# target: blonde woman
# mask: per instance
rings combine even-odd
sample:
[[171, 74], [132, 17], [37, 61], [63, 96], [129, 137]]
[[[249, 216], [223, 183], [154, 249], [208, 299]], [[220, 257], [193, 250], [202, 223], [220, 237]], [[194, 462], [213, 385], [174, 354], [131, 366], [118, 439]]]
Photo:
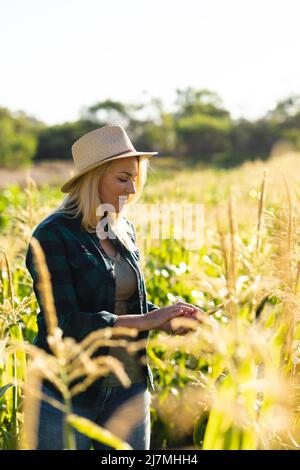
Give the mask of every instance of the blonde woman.
[[[147, 338], [150, 329], [169, 331], [171, 319], [183, 315], [193, 316], [199, 309], [184, 302], [178, 302], [171, 306], [160, 308], [147, 301], [144, 279], [139, 262], [139, 251], [136, 246], [134, 226], [122, 215], [123, 205], [133, 202], [140, 194], [145, 183], [149, 158], [156, 153], [136, 151], [122, 126], [106, 126], [86, 134], [73, 144], [72, 151], [76, 174], [61, 187], [62, 191], [68, 194], [60, 207], [36, 227], [33, 234], [43, 249], [50, 274], [58, 322], [64, 336], [68, 336], [80, 341], [90, 333], [102, 328], [120, 326], [136, 328], [139, 333], [137, 339]], [[120, 359], [131, 381], [130, 388], [124, 388], [113, 373], [95, 381], [89, 388], [73, 399], [73, 411], [103, 426], [120, 406], [133, 397], [139, 397], [141, 405], [140, 418], [131, 431], [127, 440], [134, 449], [150, 449], [150, 394], [147, 387], [154, 387], [150, 368], [139, 359], [146, 354], [145, 348], [133, 356], [118, 348], [102, 348], [96, 354], [112, 355]], [[60, 411], [42, 401], [40, 412], [38, 439], [38, 449], [63, 449], [63, 418]], [[40, 308], [37, 320], [39, 330], [34, 343], [49, 352], [46, 327], [42, 304], [37, 287], [38, 278], [34, 268], [32, 249], [29, 245], [26, 261], [26, 265], [33, 279], [33, 286]], [[89, 449], [92, 443], [86, 436], [76, 433], [77, 449]], [[44, 381], [43, 392], [60, 400], [59, 393], [50, 382]], [[111, 449], [96, 442], [92, 442], [95, 449]], [[130, 411], [124, 418], [130, 424]]]

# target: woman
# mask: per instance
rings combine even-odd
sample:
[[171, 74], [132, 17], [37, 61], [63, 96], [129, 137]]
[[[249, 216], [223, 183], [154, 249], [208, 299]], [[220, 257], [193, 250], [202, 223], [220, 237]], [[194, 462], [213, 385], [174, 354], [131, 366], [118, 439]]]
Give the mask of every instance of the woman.
[[[73, 144], [72, 151], [76, 174], [62, 186], [62, 192], [69, 193], [59, 208], [36, 227], [33, 234], [43, 249], [51, 278], [54, 299], [59, 325], [64, 335], [80, 341], [90, 333], [100, 328], [121, 326], [137, 329], [139, 333], [135, 340], [146, 338], [150, 329], [170, 331], [170, 321], [177, 316], [193, 316], [199, 309], [182, 301], [164, 308], [158, 308], [147, 300], [144, 280], [139, 263], [139, 252], [135, 244], [135, 234], [133, 225], [121, 215], [124, 204], [130, 203], [138, 197], [145, 182], [148, 163], [154, 152], [137, 152], [122, 126], [106, 126], [85, 134]], [[124, 388], [112, 373], [96, 381], [86, 390], [73, 399], [73, 411], [103, 426], [120, 406], [132, 397], [139, 397], [142, 417], [131, 433], [127, 440], [134, 449], [150, 449], [150, 396], [147, 385], [154, 389], [151, 371], [148, 366], [141, 363], [140, 358], [145, 355], [145, 349], [139, 351], [134, 357], [119, 348], [101, 348], [100, 354], [110, 354], [121, 360], [131, 381], [130, 388]], [[38, 437], [38, 449], [63, 449], [62, 413], [42, 401]], [[33, 286], [40, 308], [37, 319], [38, 331], [35, 344], [49, 352], [46, 327], [42, 304], [37, 287], [37, 274], [34, 269], [33, 254], [29, 245], [26, 261], [26, 265], [33, 279]], [[85, 436], [76, 432], [77, 449], [88, 449], [92, 442]], [[59, 394], [51, 383], [45, 382], [43, 388], [44, 393], [59, 399]], [[97, 442], [93, 442], [94, 449], [111, 449]], [[131, 418], [125, 414], [125, 420]]]

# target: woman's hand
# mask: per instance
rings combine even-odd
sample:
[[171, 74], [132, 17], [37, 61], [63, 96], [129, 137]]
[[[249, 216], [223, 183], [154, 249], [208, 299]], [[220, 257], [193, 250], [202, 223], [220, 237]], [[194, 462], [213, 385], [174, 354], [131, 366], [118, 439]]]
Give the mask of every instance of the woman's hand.
[[[179, 335], [183, 335], [190, 331], [191, 331], [191, 329], [187, 327], [181, 326], [183, 327], [176, 328], [172, 325], [172, 321], [170, 320], [164, 324], [160, 327], [158, 329], [167, 333]], [[194, 308], [194, 312], [188, 312], [184, 313], [179, 317], [187, 318], [196, 321], [201, 321], [201, 316], [206, 314], [205, 313], [205, 312], [198, 307], [192, 306], [194, 305], [188, 304], [190, 305]]]
[[192, 305], [182, 301], [179, 301], [172, 305], [155, 310], [142, 317], [143, 318], [144, 326], [143, 324], [145, 330], [158, 329], [166, 332], [165, 328], [167, 327], [167, 331], [169, 331], [169, 328], [173, 331], [170, 323], [173, 318], [181, 317], [191, 318], [195, 318], [196, 314], [201, 312], [200, 309]]

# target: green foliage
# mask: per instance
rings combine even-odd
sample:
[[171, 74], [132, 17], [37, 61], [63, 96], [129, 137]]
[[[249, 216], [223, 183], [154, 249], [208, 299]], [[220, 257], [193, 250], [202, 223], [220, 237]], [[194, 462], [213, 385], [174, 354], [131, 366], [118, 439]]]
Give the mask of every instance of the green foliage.
[[122, 124], [127, 127], [131, 119], [131, 112], [135, 107], [132, 105], [127, 105], [123, 103], [109, 99], [99, 102], [98, 102], [84, 110], [83, 116], [94, 122], [98, 122], [98, 126], [104, 123], [109, 123], [118, 122]]
[[178, 120], [176, 124], [176, 131], [178, 138], [178, 145], [183, 152], [191, 157], [204, 161], [207, 163], [213, 163], [214, 159], [219, 158], [217, 159], [223, 158], [219, 155], [224, 155], [231, 151], [229, 138], [231, 127], [231, 121], [227, 118], [218, 118], [202, 114], [196, 114], [189, 117], [184, 117]]
[[195, 423], [193, 434], [193, 441], [196, 446], [202, 447], [206, 429], [209, 416], [209, 412], [207, 411], [203, 411], [200, 416]]
[[280, 138], [278, 133], [274, 127], [273, 123], [266, 119], [263, 118], [256, 121], [250, 121], [243, 119], [238, 120], [232, 128], [229, 137], [231, 143], [232, 153], [232, 158], [231, 163], [233, 164], [243, 160], [266, 159], [269, 155], [273, 145]]
[[139, 134], [135, 136], [135, 142], [136, 148], [142, 148], [150, 151], [154, 149], [160, 153], [166, 153], [169, 155], [176, 154], [177, 150], [177, 137], [176, 133], [174, 117], [171, 113], [166, 113], [162, 111], [160, 115], [159, 122], [147, 121], [149, 122], [144, 123], [142, 130]]
[[[212, 320], [209, 327], [203, 324], [194, 332], [181, 336], [152, 331], [148, 345], [148, 359], [153, 372], [161, 409], [151, 406], [152, 445], [153, 449], [192, 446], [202, 449], [227, 449], [296, 448], [294, 442], [281, 433], [280, 426], [289, 426], [289, 432], [297, 432], [298, 408], [293, 408], [292, 397], [297, 391], [300, 367], [294, 364], [295, 344], [300, 338], [298, 316], [299, 302], [297, 262], [286, 268], [286, 256], [279, 260], [279, 268], [274, 264], [281, 245], [286, 239], [286, 232], [280, 232], [280, 227], [285, 225], [280, 218], [283, 198], [279, 187], [274, 185], [275, 204], [269, 203], [277, 219], [263, 234], [260, 252], [255, 252], [255, 232], [259, 185], [256, 173], [249, 182], [251, 171], [244, 175], [240, 170], [227, 172], [223, 170], [177, 174], [175, 169], [167, 196], [172, 201], [204, 201], [209, 207], [206, 220], [208, 237], [201, 249], [189, 253], [180, 241], [170, 239], [145, 243], [144, 254], [148, 299], [160, 306], [167, 305], [181, 299], [199, 306], [206, 312], [222, 304], [222, 308], [207, 316]], [[23, 350], [12, 350], [17, 344], [32, 343], [37, 330], [36, 320], [37, 306], [32, 290], [30, 278], [24, 267], [24, 248], [34, 222], [41, 218], [40, 208], [48, 212], [60, 202], [59, 188], [44, 187], [41, 192], [31, 193], [16, 186], [4, 189], [0, 197], [3, 220], [0, 232], [1, 243], [10, 249], [9, 261], [11, 277], [3, 259], [0, 268], [0, 449], [16, 448], [22, 420], [22, 390], [20, 383], [26, 380], [27, 360]], [[228, 178], [249, 186], [237, 193], [238, 203], [237, 217], [240, 233], [236, 232], [235, 299], [228, 307], [229, 287], [224, 261], [224, 246], [230, 251], [230, 243], [222, 244], [211, 212], [229, 198]], [[71, 416], [68, 425], [100, 440], [113, 438], [89, 423]], [[166, 195], [166, 186], [159, 176], [152, 179], [147, 201], [160, 202]], [[181, 433], [187, 405], [191, 404], [192, 413], [184, 433]], [[28, 196], [32, 204], [33, 219], [29, 219]], [[297, 384], [293, 390], [287, 388], [286, 381]], [[192, 401], [192, 390], [198, 390], [197, 400]], [[182, 192], [178, 191], [180, 180], [185, 184]], [[224, 223], [228, 213], [223, 209], [222, 214]], [[226, 241], [230, 242], [230, 233], [225, 233]], [[114, 440], [115, 447], [125, 444]], [[283, 270], [290, 279], [282, 278]], [[174, 409], [167, 413], [171, 402]], [[291, 412], [288, 422], [285, 414]], [[229, 251], [227, 262], [232, 259]], [[288, 321], [290, 314], [293, 322]]]
[[200, 115], [204, 115], [216, 118], [217, 119], [224, 119], [229, 118], [229, 112], [223, 108], [222, 101], [218, 94], [206, 89], [197, 90], [191, 87], [182, 90], [178, 89], [176, 102], [177, 110], [175, 115], [177, 119]]
[[89, 437], [94, 440], [98, 441], [117, 450], [133, 450], [130, 446], [114, 435], [107, 430], [103, 428], [91, 421], [85, 418], [73, 414], [67, 416], [67, 422], [75, 429], [79, 432]]
[[52, 126], [44, 128], [39, 134], [38, 139], [38, 145], [35, 157], [36, 160], [42, 160], [46, 159], [49, 160], [64, 159], [71, 160], [72, 157], [71, 152], [71, 147], [75, 140], [77, 140], [80, 136], [97, 128], [100, 125], [94, 121], [86, 120], [79, 121]]
[[36, 132], [39, 127], [36, 121], [32, 120], [23, 113], [13, 115], [6, 109], [0, 107], [0, 167], [15, 168], [28, 165], [32, 160], [36, 152], [37, 142]]
[[281, 137], [286, 141], [291, 143], [294, 144], [295, 148], [299, 150], [300, 148], [300, 113], [299, 116], [299, 125], [296, 129], [296, 127], [293, 128], [283, 129], [281, 133]]
[[226, 168], [239, 165], [246, 160], [267, 159], [276, 144], [283, 141], [300, 149], [300, 100], [298, 96], [291, 96], [278, 102], [275, 108], [259, 119], [251, 121], [245, 119], [233, 120], [218, 94], [210, 90], [188, 87], [184, 89], [178, 89], [173, 111], [164, 109], [161, 98], [151, 98], [148, 102], [135, 104], [106, 99], [83, 109], [79, 120], [53, 126], [47, 126], [21, 113], [14, 115], [4, 108], [0, 108], [0, 165], [13, 168], [28, 164], [32, 161], [64, 159], [71, 160], [71, 146], [80, 136], [101, 126], [118, 123], [124, 126], [136, 147], [148, 151], [158, 151], [161, 156], [175, 156], [188, 158], [191, 164], [202, 162], [206, 165]]

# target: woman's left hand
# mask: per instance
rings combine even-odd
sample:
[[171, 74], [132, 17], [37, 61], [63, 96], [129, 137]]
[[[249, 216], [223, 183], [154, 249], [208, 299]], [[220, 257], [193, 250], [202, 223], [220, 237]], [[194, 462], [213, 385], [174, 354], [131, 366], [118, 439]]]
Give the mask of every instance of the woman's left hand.
[[[179, 335], [183, 335], [190, 331], [192, 329], [185, 327], [180, 327], [176, 329], [172, 326], [172, 320], [170, 320], [163, 324], [159, 329], [159, 331], [163, 331], [167, 333]], [[190, 304], [194, 309], [194, 311], [192, 312], [187, 312], [183, 314], [176, 318], [181, 318], [179, 317], [191, 319], [195, 321], [199, 321], [201, 316], [201, 315], [205, 315], [205, 312], [198, 307], [195, 306]]]

